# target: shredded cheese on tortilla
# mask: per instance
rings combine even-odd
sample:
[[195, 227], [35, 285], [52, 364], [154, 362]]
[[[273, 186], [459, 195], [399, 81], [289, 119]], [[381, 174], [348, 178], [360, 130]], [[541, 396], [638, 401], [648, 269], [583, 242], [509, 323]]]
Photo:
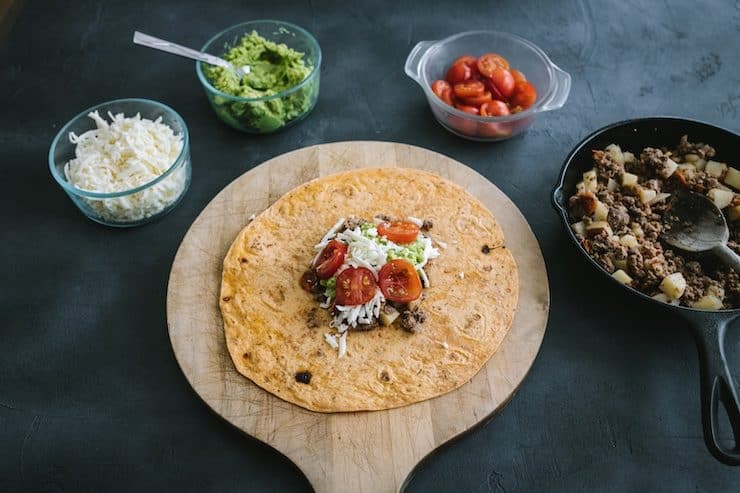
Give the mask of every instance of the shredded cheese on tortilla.
[[[99, 193], [111, 193], [127, 191], [149, 183], [165, 173], [179, 157], [183, 146], [182, 136], [175, 134], [172, 128], [161, 122], [161, 117], [154, 121], [143, 118], [138, 113], [133, 117], [126, 117], [121, 113], [115, 115], [108, 113], [110, 124], [95, 111], [88, 115], [96, 124], [96, 128], [79, 135], [70, 132], [69, 139], [75, 146], [75, 158], [64, 165], [64, 174], [69, 183], [78, 189]], [[181, 166], [165, 179], [137, 193], [113, 198], [83, 198], [87, 205], [102, 218], [115, 222], [129, 222], [148, 218], [162, 211], [178, 199], [182, 193], [186, 184], [185, 166]]]

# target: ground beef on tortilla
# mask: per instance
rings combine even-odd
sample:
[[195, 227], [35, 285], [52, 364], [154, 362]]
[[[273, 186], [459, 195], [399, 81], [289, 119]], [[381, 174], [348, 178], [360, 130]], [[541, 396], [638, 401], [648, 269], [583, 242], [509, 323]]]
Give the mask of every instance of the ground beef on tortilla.
[[[706, 194], [712, 189], [731, 190], [723, 181], [727, 173], [725, 164], [722, 173], [706, 171], [707, 160], [716, 156], [716, 150], [707, 144], [690, 142], [687, 136], [683, 136], [675, 149], [647, 147], [634, 154], [624, 152], [615, 145], [592, 152], [596, 182], [587, 183], [586, 176], [574, 195], [569, 198], [569, 213], [577, 239], [586, 251], [610, 274], [622, 270], [631, 286], [651, 296], [661, 294], [661, 284], [670, 274], [681, 273], [686, 285], [679, 299], [667, 299], [689, 307], [710, 295], [717, 298], [725, 309], [740, 307], [740, 276], [731, 269], [709, 256], [699, 256], [673, 249], [661, 241], [661, 235], [669, 222], [674, 192], [680, 189]], [[740, 254], [740, 195], [736, 195], [724, 210], [730, 230], [729, 247]], [[627, 180], [631, 178], [628, 174], [637, 175], [637, 184], [630, 184]]]

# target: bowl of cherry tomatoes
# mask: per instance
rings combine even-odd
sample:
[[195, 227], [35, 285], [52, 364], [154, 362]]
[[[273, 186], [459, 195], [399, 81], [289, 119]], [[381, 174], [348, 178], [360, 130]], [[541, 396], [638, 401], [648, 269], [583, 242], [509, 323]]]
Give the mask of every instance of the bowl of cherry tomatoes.
[[468, 31], [438, 41], [420, 41], [410, 53], [405, 64], [406, 74], [421, 86], [437, 121], [450, 132], [468, 139], [480, 141], [497, 141], [507, 139], [523, 132], [533, 124], [536, 114], [561, 108], [567, 100], [571, 85], [571, 76], [555, 65], [541, 49], [531, 42], [513, 34], [495, 31]]

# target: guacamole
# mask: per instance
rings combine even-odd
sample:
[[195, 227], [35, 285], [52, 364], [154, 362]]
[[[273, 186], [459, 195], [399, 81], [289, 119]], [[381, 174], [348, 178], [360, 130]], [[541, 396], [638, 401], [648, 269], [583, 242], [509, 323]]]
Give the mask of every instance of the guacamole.
[[[215, 66], [203, 66], [204, 72], [213, 86], [221, 92], [235, 96], [247, 98], [262, 98], [272, 96], [294, 87], [302, 82], [311, 74], [313, 67], [306, 63], [305, 54], [290, 48], [286, 45], [272, 42], [253, 31], [242, 37], [238, 44], [231, 47], [221, 56], [236, 66], [250, 65], [251, 72], [240, 80], [233, 71]], [[211, 102], [219, 115], [225, 122], [238, 129], [255, 133], [267, 133], [278, 129], [307, 113], [315, 102], [318, 90], [318, 75], [297, 90], [283, 97], [269, 99], [253, 102], [236, 101], [230, 98], [217, 95], [211, 97]]]

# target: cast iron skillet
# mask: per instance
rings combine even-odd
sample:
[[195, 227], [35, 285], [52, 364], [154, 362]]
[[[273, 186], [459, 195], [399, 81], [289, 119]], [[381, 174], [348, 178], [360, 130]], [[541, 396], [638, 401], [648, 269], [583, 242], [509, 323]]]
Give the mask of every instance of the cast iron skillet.
[[[576, 183], [582, 179], [582, 173], [592, 168], [592, 150], [604, 148], [611, 143], [619, 144], [623, 149], [638, 154], [645, 147], [675, 147], [682, 135], [688, 135], [690, 141], [707, 143], [717, 150], [716, 160], [732, 163], [740, 163], [740, 136], [730, 131], [698, 121], [666, 117], [655, 117], [624, 121], [607, 126], [586, 137], [566, 158], [557, 183], [553, 191], [553, 203], [561, 218], [569, 238], [586, 259], [611, 282], [615, 283], [632, 294], [652, 303], [655, 308], [667, 309], [676, 312], [689, 322], [696, 340], [700, 358], [702, 417], [705, 441], [710, 452], [723, 463], [736, 466], [740, 464], [740, 402], [738, 398], [737, 385], [727, 365], [724, 348], [724, 340], [727, 326], [740, 315], [740, 309], [715, 311], [706, 311], [670, 305], [656, 300], [616, 281], [612, 276], [599, 266], [580, 245], [571, 229], [567, 211], [568, 198], [574, 193]], [[735, 443], [731, 449], [723, 445], [718, 439], [718, 413], [720, 401], [724, 406], [732, 427]]]

